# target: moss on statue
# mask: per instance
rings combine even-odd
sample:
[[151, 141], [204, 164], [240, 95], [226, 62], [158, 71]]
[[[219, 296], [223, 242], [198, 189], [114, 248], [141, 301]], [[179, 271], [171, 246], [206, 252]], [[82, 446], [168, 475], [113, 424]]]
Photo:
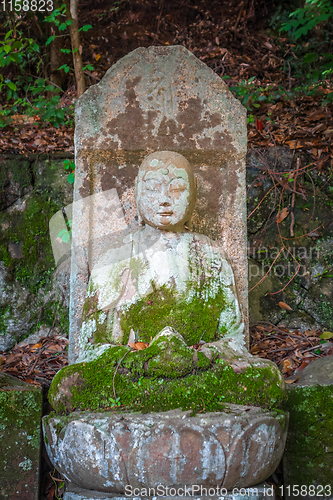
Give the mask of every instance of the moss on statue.
[[290, 413], [289, 429], [284, 458], [285, 484], [322, 485], [331, 484], [333, 465], [333, 386], [314, 386], [288, 388], [288, 401], [284, 405], [284, 409]]
[[96, 411], [109, 409], [118, 404], [124, 409], [140, 411], [144, 413], [162, 411], [178, 408], [195, 411], [221, 411], [225, 403], [230, 403], [259, 406], [270, 408], [277, 408], [283, 399], [285, 394], [281, 386], [280, 375], [275, 365], [259, 366], [248, 364], [241, 370], [234, 370], [228, 361], [212, 357], [212, 362], [202, 352], [192, 349], [176, 338], [160, 335], [149, 347], [140, 351], [132, 351], [126, 346], [112, 346], [96, 360], [77, 364], [64, 368], [57, 374], [52, 383], [49, 394], [50, 403], [58, 413], [71, 411], [75, 409]]
[[219, 338], [217, 333], [219, 317], [224, 306], [224, 294], [221, 288], [214, 297], [210, 297], [208, 301], [203, 299], [205, 288], [202, 287], [196, 291], [191, 301], [185, 299], [185, 297], [181, 297], [173, 290], [164, 285], [158, 289], [155, 288], [153, 292], [121, 312], [120, 323], [124, 336], [123, 342], [127, 343], [131, 329], [132, 327], [141, 341], [148, 342], [167, 326], [170, 326], [179, 332], [184, 338], [188, 345], [193, 345], [201, 339], [206, 342], [210, 342]]

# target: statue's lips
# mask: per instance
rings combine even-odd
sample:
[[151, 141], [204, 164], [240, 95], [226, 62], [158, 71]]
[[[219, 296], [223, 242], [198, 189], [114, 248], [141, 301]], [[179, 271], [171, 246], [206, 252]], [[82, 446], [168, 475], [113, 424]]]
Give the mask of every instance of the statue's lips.
[[172, 210], [171, 212], [162, 212], [158, 213], [158, 215], [163, 216], [172, 216], [173, 214]]

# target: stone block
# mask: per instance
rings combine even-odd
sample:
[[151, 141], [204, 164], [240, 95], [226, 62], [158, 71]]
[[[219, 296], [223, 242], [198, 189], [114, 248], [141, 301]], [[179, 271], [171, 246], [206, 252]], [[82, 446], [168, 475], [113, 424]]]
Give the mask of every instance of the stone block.
[[289, 393], [288, 402], [285, 407], [290, 413], [290, 424], [285, 453], [283, 459], [285, 499], [302, 497], [306, 499], [321, 498], [333, 499], [333, 355], [317, 360], [309, 364], [301, 373], [299, 380], [288, 388]]
[[9, 375], [0, 373], [0, 440], [1, 444], [0, 463], [0, 500], [39, 500], [39, 478], [41, 435], [40, 425], [42, 414], [42, 393], [41, 389], [24, 383]]

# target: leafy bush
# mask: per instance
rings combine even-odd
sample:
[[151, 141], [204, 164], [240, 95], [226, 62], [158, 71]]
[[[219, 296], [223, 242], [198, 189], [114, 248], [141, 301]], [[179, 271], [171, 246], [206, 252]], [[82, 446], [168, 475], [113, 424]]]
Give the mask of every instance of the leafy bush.
[[280, 31], [287, 31], [290, 37], [294, 38], [296, 40], [305, 35], [320, 23], [327, 21], [333, 18], [333, 8], [331, 0], [306, 0], [304, 8], [300, 8], [296, 10], [289, 15], [289, 20], [282, 25]]
[[[30, 75], [28, 68], [32, 65], [39, 71], [43, 61], [40, 52], [40, 47], [33, 39], [24, 37], [22, 31], [16, 30], [15, 39], [13, 35], [13, 30], [9, 30], [5, 36], [4, 41], [0, 41], [0, 68], [4, 68], [13, 63], [18, 73], [15, 77], [15, 81], [0, 75], [0, 93], [5, 91], [8, 104], [3, 107], [0, 111], [0, 127], [6, 126], [10, 121], [11, 116], [18, 113], [22, 113], [28, 116], [38, 116], [43, 121], [49, 122], [55, 126], [65, 123], [67, 114], [71, 111], [67, 109], [63, 109], [59, 107], [60, 96], [58, 95], [61, 90], [54, 85], [45, 78], [40, 78]], [[49, 98], [45, 97], [46, 92], [52, 92], [53, 95]]]
[[[0, 110], [0, 127], [6, 126], [11, 120], [11, 116], [19, 113], [29, 116], [38, 116], [41, 121], [48, 122], [57, 127], [61, 124], [73, 123], [73, 108], [60, 108], [60, 95], [61, 89], [45, 78], [41, 78], [47, 59], [45, 48], [56, 38], [64, 35], [52, 35], [46, 41], [39, 44], [31, 38], [25, 37], [23, 33], [19, 28], [22, 19], [14, 13], [14, 17], [6, 20], [3, 26], [14, 25], [14, 29], [10, 29], [6, 34], [4, 40], [0, 42], [0, 68], [5, 68], [12, 65], [14, 70], [6, 72], [12, 77], [7, 79], [0, 73], [0, 94], [6, 91], [5, 98], [7, 102]], [[64, 3], [49, 15], [44, 18], [42, 22], [50, 23], [61, 32], [65, 32], [72, 23], [66, 16], [66, 7]], [[65, 63], [57, 69], [67, 72], [74, 71]], [[78, 31], [88, 31], [92, 25], [85, 25]], [[71, 54], [71, 50], [62, 48], [60, 52]], [[93, 70], [93, 66], [87, 65], [83, 69]], [[32, 76], [32, 72], [38, 76]]]
[[[332, 48], [332, 34], [333, 6], [331, 0], [306, 0], [305, 4], [303, 8], [299, 8], [290, 14], [288, 20], [282, 23], [280, 31], [286, 31], [290, 39], [297, 43], [294, 50], [301, 63], [297, 64], [291, 57], [289, 63], [293, 65], [301, 76], [312, 82], [318, 82], [332, 77], [333, 69], [333, 57], [331, 53], [327, 51], [327, 47]], [[303, 39], [306, 35], [308, 42], [305, 44]], [[298, 43], [296, 42], [302, 38], [302, 42]], [[322, 28], [319, 32], [319, 24]]]

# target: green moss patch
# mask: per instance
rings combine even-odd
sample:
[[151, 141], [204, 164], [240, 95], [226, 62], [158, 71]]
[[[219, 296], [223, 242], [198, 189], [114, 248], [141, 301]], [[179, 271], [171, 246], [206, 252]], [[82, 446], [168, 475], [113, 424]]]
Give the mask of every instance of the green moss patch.
[[120, 322], [122, 330], [124, 333], [124, 343], [127, 342], [131, 328], [136, 332], [141, 341], [148, 342], [167, 326], [171, 326], [183, 336], [188, 345], [192, 345], [202, 339], [207, 342], [214, 341], [217, 337], [217, 333], [219, 317], [225, 304], [223, 289], [219, 290], [215, 297], [210, 297], [207, 301], [202, 298], [205, 291], [204, 287], [198, 288], [191, 301], [185, 300], [185, 297], [181, 297], [173, 290], [164, 285], [123, 311]]
[[37, 499], [38, 487], [38, 473], [40, 454], [40, 425], [42, 413], [42, 393], [40, 389], [19, 382], [15, 385], [12, 378], [6, 379], [0, 378], [2, 389], [0, 389], [0, 439], [1, 443], [0, 466], [0, 498], [28, 498], [33, 493]]
[[[49, 235], [49, 221], [52, 216], [59, 208], [53, 203], [45, 200], [40, 196], [36, 194], [26, 200], [26, 208], [23, 212], [17, 211], [13, 213], [6, 212], [0, 213], [0, 221], [2, 226], [7, 228], [2, 235], [2, 241], [0, 247], [0, 260], [4, 262], [8, 269], [8, 280], [17, 280], [24, 286], [29, 288], [32, 293], [35, 293], [39, 287], [44, 286], [50, 282], [50, 278], [54, 268], [54, 260]], [[13, 258], [10, 253], [8, 247], [9, 243], [17, 243], [22, 242], [22, 258]]]
[[165, 339], [162, 335], [146, 349], [139, 351], [131, 351], [125, 346], [112, 347], [94, 361], [72, 365], [64, 368], [57, 374], [52, 383], [49, 394], [50, 403], [57, 412], [70, 412], [74, 409], [100, 411], [119, 405], [124, 409], [140, 411], [144, 413], [180, 408], [184, 410], [203, 411], [221, 411], [225, 403], [230, 403], [275, 408], [279, 406], [284, 396], [278, 369], [270, 366], [265, 367], [250, 365], [237, 374], [227, 361], [220, 359], [210, 360], [200, 352], [194, 351], [181, 342], [177, 343], [175, 337]]
[[333, 386], [323, 386], [298, 387], [288, 388], [288, 402], [283, 406], [285, 410], [290, 412], [290, 418], [289, 429], [284, 457], [284, 464], [285, 484], [293, 485], [298, 484], [308, 485], [317, 484], [323, 485], [332, 484], [333, 458]]

